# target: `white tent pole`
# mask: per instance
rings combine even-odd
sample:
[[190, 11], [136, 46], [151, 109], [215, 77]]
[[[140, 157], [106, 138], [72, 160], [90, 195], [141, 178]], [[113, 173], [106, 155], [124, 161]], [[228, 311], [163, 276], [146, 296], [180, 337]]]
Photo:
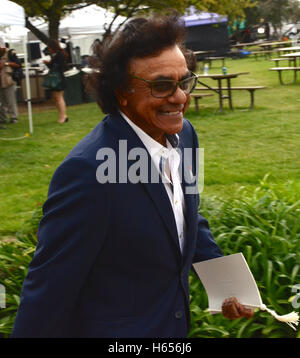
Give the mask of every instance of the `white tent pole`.
[[23, 38], [24, 59], [25, 72], [26, 88], [27, 101], [28, 109], [29, 129], [29, 130], [32, 135], [33, 131], [32, 112], [31, 95], [30, 84], [29, 73], [27, 56], [27, 33]]

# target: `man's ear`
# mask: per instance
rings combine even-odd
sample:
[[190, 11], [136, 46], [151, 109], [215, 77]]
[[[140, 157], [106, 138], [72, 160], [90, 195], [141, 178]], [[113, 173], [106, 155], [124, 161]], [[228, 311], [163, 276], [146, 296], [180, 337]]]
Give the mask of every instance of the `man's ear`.
[[117, 98], [118, 102], [121, 107], [126, 107], [128, 102], [128, 99], [126, 94], [129, 93], [126, 90], [118, 89], [119, 90], [115, 90], [115, 94]]

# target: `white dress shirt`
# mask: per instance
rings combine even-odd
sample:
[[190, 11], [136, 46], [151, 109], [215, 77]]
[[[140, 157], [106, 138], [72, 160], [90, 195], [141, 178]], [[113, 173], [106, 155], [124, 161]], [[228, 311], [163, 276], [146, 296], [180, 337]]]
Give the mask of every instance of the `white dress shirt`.
[[[166, 139], [167, 147], [162, 146], [160, 143], [156, 141], [130, 120], [122, 111], [119, 112], [132, 128], [141, 140], [150, 154], [155, 166], [162, 176], [163, 182], [172, 206], [176, 224], [180, 248], [182, 253], [184, 245], [186, 225], [184, 216], [185, 210], [185, 204], [183, 192], [182, 190], [179, 170], [180, 162], [180, 156], [176, 149], [171, 144], [168, 139], [167, 141]], [[177, 133], [176, 135], [177, 139], [179, 140]]]

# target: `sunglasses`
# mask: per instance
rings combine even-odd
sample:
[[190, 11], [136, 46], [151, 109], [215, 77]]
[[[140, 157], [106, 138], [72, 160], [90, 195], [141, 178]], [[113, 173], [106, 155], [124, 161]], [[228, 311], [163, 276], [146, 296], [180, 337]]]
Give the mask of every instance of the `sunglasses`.
[[198, 77], [196, 74], [192, 73], [192, 76], [179, 81], [171, 80], [157, 80], [153, 81], [144, 79], [136, 76], [131, 76], [131, 78], [141, 80], [147, 83], [151, 90], [151, 95], [156, 98], [166, 98], [172, 96], [176, 91], [178, 87], [186, 94], [190, 94], [194, 89], [196, 85]]

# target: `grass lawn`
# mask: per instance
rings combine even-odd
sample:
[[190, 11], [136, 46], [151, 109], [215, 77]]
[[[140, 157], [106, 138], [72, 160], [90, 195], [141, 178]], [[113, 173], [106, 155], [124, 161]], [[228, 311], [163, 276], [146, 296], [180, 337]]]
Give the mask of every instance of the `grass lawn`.
[[[243, 75], [232, 81], [232, 85], [264, 85], [269, 88], [255, 92], [255, 110], [247, 110], [250, 101], [248, 92], [233, 92], [234, 111], [229, 111], [226, 102], [224, 113], [218, 114], [218, 95], [201, 100], [199, 113], [195, 113], [193, 101], [186, 114], [197, 130], [200, 146], [205, 152], [205, 185], [202, 196], [214, 196], [226, 198], [239, 195], [238, 190], [242, 185], [252, 190], [266, 174], [270, 173], [270, 180], [281, 183], [291, 180], [295, 182], [295, 191], [300, 195], [300, 95], [300, 78], [295, 84], [283, 86], [279, 84], [277, 73], [267, 70], [274, 65], [268, 60], [262, 59], [251, 59], [226, 60], [227, 72], [248, 71], [250, 75]], [[69, 122], [62, 125], [57, 123], [57, 111], [53, 109], [42, 111], [36, 108], [33, 115], [34, 125], [34, 134], [27, 138], [13, 141], [4, 139], [23, 136], [28, 130], [27, 115], [21, 115], [19, 123], [8, 127], [8, 131], [0, 130], [0, 205], [0, 235], [10, 235], [19, 230], [25, 220], [29, 218], [37, 205], [46, 199], [49, 182], [55, 169], [76, 143], [88, 133], [103, 117], [95, 102], [68, 107]], [[220, 66], [211, 69], [212, 74], [221, 72]]]

